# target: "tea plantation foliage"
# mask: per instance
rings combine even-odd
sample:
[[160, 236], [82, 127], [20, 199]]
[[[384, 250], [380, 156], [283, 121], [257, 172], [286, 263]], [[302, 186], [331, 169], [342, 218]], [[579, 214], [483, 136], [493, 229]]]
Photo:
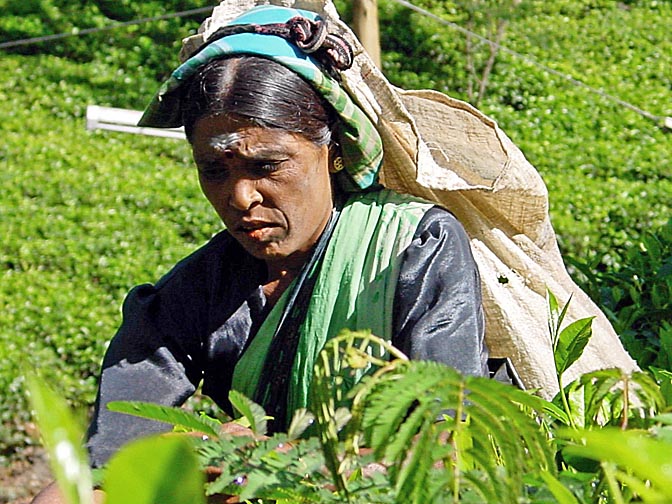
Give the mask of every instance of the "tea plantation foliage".
[[[0, 61], [0, 130], [0, 279], [0, 458], [35, 440], [25, 397], [24, 373], [36, 370], [85, 415], [94, 398], [97, 371], [103, 352], [119, 321], [119, 309], [126, 291], [137, 283], [152, 282], [221, 227], [199, 192], [187, 145], [177, 141], [85, 130], [84, 113], [89, 103], [141, 109], [157, 88], [157, 82], [176, 64], [176, 40], [194, 30], [202, 16], [149, 23], [4, 50]], [[524, 0], [518, 8], [499, 12], [508, 19], [502, 44], [532, 60], [499, 51], [479, 108], [493, 117], [538, 168], [549, 186], [552, 216], [563, 251], [578, 261], [573, 271], [583, 271], [588, 290], [609, 307], [642, 363], [649, 365], [664, 333], [670, 348], [671, 326], [646, 326], [646, 339], [638, 338], [636, 320], [670, 320], [671, 260], [669, 216], [672, 190], [672, 137], [655, 123], [535, 65], [534, 60], [660, 116], [672, 116], [672, 5], [663, 1], [552, 1]], [[380, 0], [384, 70], [394, 83], [408, 88], [431, 87], [465, 100], [470, 92], [464, 35], [388, 0]], [[0, 39], [4, 41], [89, 28], [206, 5], [197, 0], [130, 1], [0, 0]], [[469, 16], [465, 1], [415, 1], [446, 19], [487, 34], [492, 21], [485, 13], [507, 2], [473, 2], [483, 7]], [[487, 46], [480, 44], [471, 50], [475, 72], [480, 72], [488, 55]], [[658, 286], [654, 292], [633, 284], [645, 270]], [[660, 247], [640, 245], [645, 231], [652, 231]], [[624, 299], [638, 317], [620, 315]], [[347, 18], [349, 5], [337, 2]], [[648, 318], [650, 304], [658, 319]]]
[[[233, 390], [228, 396], [236, 412], [236, 422], [223, 424], [216, 419], [154, 404], [114, 402], [107, 405], [113, 411], [169, 422], [177, 432], [137, 440], [121, 448], [104, 467], [91, 474], [81, 443], [82, 432], [61, 399], [37, 380], [30, 379], [31, 401], [61, 489], [70, 504], [91, 504], [91, 482], [94, 477], [105, 493], [108, 504], [135, 503], [190, 504], [205, 503], [204, 494], [215, 498], [214, 502], [383, 504], [468, 503], [657, 503], [671, 500], [669, 453], [672, 446], [672, 414], [657, 414], [670, 408], [672, 397], [644, 371], [622, 376], [619, 370], [602, 370], [584, 375], [566, 386], [552, 402], [489, 378], [461, 376], [453, 369], [435, 362], [409, 361], [392, 346], [365, 331], [345, 332], [327, 343], [317, 359], [311, 387], [310, 410], [297, 410], [286, 433], [265, 436], [268, 420], [262, 407]], [[590, 319], [579, 320], [561, 329], [564, 308], [548, 293], [549, 327], [553, 342], [555, 375], [560, 385], [564, 371], [579, 358], [591, 335]], [[365, 377], [348, 393], [342, 387], [355, 372]], [[660, 370], [662, 381], [669, 386], [672, 373]], [[195, 431], [198, 435], [178, 435]]]

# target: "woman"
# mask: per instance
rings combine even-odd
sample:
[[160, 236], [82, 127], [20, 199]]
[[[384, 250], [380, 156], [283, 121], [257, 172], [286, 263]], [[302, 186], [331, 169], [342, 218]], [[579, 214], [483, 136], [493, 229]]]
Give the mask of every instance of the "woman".
[[[165, 429], [163, 425], [108, 411], [104, 405], [113, 400], [137, 400], [180, 405], [203, 383], [203, 391], [231, 414], [228, 393], [234, 388], [257, 400], [273, 418], [271, 430], [285, 430], [295, 408], [308, 406], [313, 364], [324, 343], [344, 329], [366, 329], [389, 340], [413, 358], [438, 360], [475, 376], [487, 373], [479, 276], [464, 229], [449, 212], [423, 200], [382, 189], [376, 178], [382, 159], [382, 143], [374, 127], [332, 76], [353, 58], [346, 41], [328, 35], [314, 13], [274, 7], [263, 7], [251, 10], [211, 37], [199, 51], [177, 70], [148, 109], [140, 124], [166, 127], [185, 126], [203, 192], [227, 228], [176, 266], [156, 284], [133, 288], [123, 306], [123, 322], [106, 353], [88, 443], [92, 464], [99, 467], [128, 440]], [[52, 485], [35, 502], [59, 502]]]
[[271, 429], [284, 430], [294, 410], [309, 405], [309, 385], [315, 358], [325, 342], [343, 329], [367, 329], [390, 340], [413, 358], [438, 360], [475, 376], [487, 373], [479, 277], [464, 230], [450, 213], [425, 201], [382, 189], [375, 178], [383, 152], [374, 127], [329, 74], [348, 61], [347, 44], [324, 36], [313, 57], [302, 51], [296, 37], [316, 37], [321, 27], [314, 14], [276, 7], [252, 9], [234, 22], [235, 29], [222, 30], [176, 72], [172, 90], [151, 105], [141, 124], [156, 126], [185, 125], [203, 192], [227, 227], [157, 283], [134, 288], [124, 303], [124, 321], [105, 356], [95, 415], [88, 436], [93, 465], [102, 465], [124, 442], [163, 427], [105, 410], [105, 403], [114, 400], [140, 400], [178, 406], [203, 382], [203, 390], [229, 413], [228, 393], [233, 387], [260, 402], [274, 419]]
[[[602, 315], [566, 276], [548, 219], [545, 187], [532, 167], [493, 123], [472, 109], [441, 95], [394, 90], [364, 62], [352, 76], [343, 71], [353, 62], [347, 41], [330, 33], [314, 13], [270, 6], [252, 9], [230, 23], [206, 22], [205, 41], [163, 86], [141, 120], [141, 125], [161, 127], [185, 126], [203, 192], [228, 228], [179, 264], [155, 285], [138, 286], [124, 303], [124, 321], [106, 353], [88, 444], [94, 466], [103, 464], [125, 441], [163, 429], [155, 424], [107, 411], [104, 404], [114, 400], [140, 400], [179, 405], [203, 382], [203, 391], [229, 412], [228, 392], [234, 388], [257, 400], [275, 418], [272, 429], [283, 430], [295, 408], [306, 406], [313, 362], [324, 343], [343, 329], [365, 329], [390, 340], [412, 358], [438, 360], [471, 375], [487, 373], [481, 286], [488, 299], [489, 341], [516, 356], [527, 384], [553, 395], [553, 354], [543, 330], [545, 281], [565, 293], [575, 291], [582, 303], [571, 305], [568, 316], [596, 313], [604, 333], [576, 372], [616, 365], [626, 370], [634, 367]], [[445, 202], [469, 224], [473, 247], [454, 215], [424, 200], [394, 193], [377, 185], [384, 151], [379, 130], [386, 136], [386, 183]], [[437, 126], [463, 113], [450, 133], [451, 155]], [[393, 169], [396, 162], [418, 169], [413, 181]], [[475, 123], [488, 126], [492, 135], [470, 134]], [[481, 283], [471, 249], [488, 275]], [[376, 110], [376, 97], [392, 105], [390, 112]], [[424, 167], [440, 168], [431, 182]], [[53, 488], [37, 502], [51, 502]], [[460, 161], [468, 169], [460, 181]], [[348, 95], [355, 94], [366, 113]], [[415, 136], [423, 129], [424, 143]]]

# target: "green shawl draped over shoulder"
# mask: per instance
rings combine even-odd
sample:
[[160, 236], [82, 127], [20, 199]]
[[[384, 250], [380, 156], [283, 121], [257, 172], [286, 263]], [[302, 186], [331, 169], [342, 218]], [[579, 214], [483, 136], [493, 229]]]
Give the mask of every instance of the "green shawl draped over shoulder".
[[[392, 336], [394, 297], [403, 252], [409, 245], [421, 219], [432, 204], [416, 197], [397, 194], [387, 189], [374, 192], [354, 195], [346, 203], [326, 250], [304, 321], [301, 327], [298, 348], [292, 371], [287, 407], [288, 419], [296, 409], [309, 406], [309, 388], [318, 354], [326, 342], [344, 330], [369, 330], [377, 336], [390, 340]], [[254, 398], [270, 344], [286, 304], [290, 287], [273, 308], [235, 367], [232, 388]]]

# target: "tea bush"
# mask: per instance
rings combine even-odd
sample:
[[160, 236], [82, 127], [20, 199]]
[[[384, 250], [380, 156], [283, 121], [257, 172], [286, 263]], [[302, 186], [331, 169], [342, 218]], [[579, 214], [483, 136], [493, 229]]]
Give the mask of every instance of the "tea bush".
[[[108, 28], [119, 22], [126, 22], [204, 7], [204, 2], [192, 0], [111, 1], [107, 0], [28, 0], [24, 2], [0, 2], [2, 13], [0, 17], [0, 40], [9, 41], [60, 34], [70, 34], [74, 35], [47, 41], [7, 48], [9, 52], [30, 55], [50, 54], [83, 63], [105, 63], [125, 73], [132, 78], [141, 74], [157, 79], [166, 75], [177, 61], [177, 55], [182, 37], [196, 30], [204, 15], [200, 15], [160, 20], [95, 32], [79, 37], [77, 33], [87, 29]], [[126, 93], [134, 94], [135, 89], [130, 85]]]
[[[668, 502], [671, 498], [669, 458], [672, 417], [657, 413], [669, 409], [671, 396], [662, 391], [671, 384], [672, 373], [661, 374], [659, 384], [647, 373], [622, 374], [616, 368], [587, 374], [568, 384], [551, 403], [493, 379], [465, 376], [439, 363], [408, 360], [388, 343], [364, 331], [345, 332], [327, 343], [319, 355], [310, 389], [312, 411], [298, 409], [287, 432], [266, 436], [267, 417], [262, 407], [233, 390], [229, 397], [239, 417], [237, 426], [155, 404], [110, 402], [109, 409], [173, 424], [177, 432], [199, 433], [191, 436], [163, 435], [133, 441], [113, 455], [106, 467], [97, 470], [97, 479], [109, 503], [148, 502], [151, 495], [168, 504], [203, 503], [206, 495], [217, 502], [348, 503], [541, 503]], [[73, 421], [61, 401], [38, 381], [31, 378], [31, 396], [59, 484], [69, 504], [90, 504], [91, 478]], [[562, 327], [564, 308], [548, 293], [549, 327], [554, 350], [555, 374], [559, 385], [565, 370], [580, 357], [591, 335], [590, 318]], [[344, 377], [364, 373], [365, 377], [348, 392]], [[71, 447], [58, 458], [53, 455], [64, 445]], [[375, 357], [387, 353], [389, 360]]]
[[626, 347], [642, 367], [652, 366], [672, 370], [672, 218], [666, 225], [643, 234], [636, 246], [614, 251], [621, 256], [622, 267], [616, 271], [612, 270], [600, 271], [592, 264], [574, 260], [573, 264], [579, 270], [576, 276], [581, 285], [599, 304], [610, 319]]
[[0, 60], [4, 82], [0, 107], [3, 116], [0, 158], [0, 229], [4, 238], [0, 249], [0, 358], [3, 362], [0, 378], [0, 421], [3, 446], [26, 442], [22, 427], [29, 417], [21, 392], [23, 371], [40, 368], [74, 405], [92, 404], [100, 361], [106, 345], [120, 320], [120, 305], [130, 285], [154, 281], [172, 265], [203, 242], [221, 226], [201, 196], [194, 170], [190, 168], [190, 153], [184, 143], [123, 134], [86, 132], [81, 116], [87, 104], [95, 102], [96, 88], [88, 79], [108, 85], [98, 66], [85, 67], [47, 55], [30, 59], [9, 55]]
[[[642, 232], [665, 223], [671, 211], [669, 194], [672, 189], [672, 151], [669, 134], [649, 119], [570, 82], [559, 75], [569, 75], [602, 92], [612, 94], [658, 116], [672, 116], [672, 44], [668, 28], [672, 15], [670, 2], [579, 2], [567, 0], [556, 2], [524, 1], [509, 19], [502, 45], [526, 57], [520, 58], [500, 49], [480, 108], [495, 119], [541, 173], [549, 188], [552, 218], [564, 253], [609, 267], [621, 267], [620, 258], [612, 253], [615, 248], [633, 246]], [[408, 10], [391, 0], [381, 0], [381, 25], [384, 68], [391, 80], [402, 87], [429, 87], [466, 100], [468, 79], [464, 35], [455, 29]], [[444, 19], [461, 25], [467, 12], [460, 2], [414, 1]], [[483, 59], [487, 44], [480, 44], [473, 56]], [[487, 22], [474, 27], [479, 35], [487, 36]], [[532, 59], [561, 74], [553, 74], [528, 61]]]

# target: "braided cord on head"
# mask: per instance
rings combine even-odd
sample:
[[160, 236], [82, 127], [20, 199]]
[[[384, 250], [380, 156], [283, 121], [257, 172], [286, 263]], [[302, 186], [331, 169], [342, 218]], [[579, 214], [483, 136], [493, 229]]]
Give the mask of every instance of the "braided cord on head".
[[202, 46], [198, 48], [192, 56], [197, 54], [214, 41], [232, 35], [244, 33], [251, 33], [278, 36], [292, 43], [306, 54], [310, 54], [322, 63], [327, 71], [333, 74], [337, 71], [349, 69], [353, 62], [353, 51], [347, 41], [338, 35], [328, 33], [328, 27], [326, 22], [320, 19], [313, 21], [301, 16], [296, 16], [283, 23], [257, 24], [241, 24], [224, 26], [215, 31]]

